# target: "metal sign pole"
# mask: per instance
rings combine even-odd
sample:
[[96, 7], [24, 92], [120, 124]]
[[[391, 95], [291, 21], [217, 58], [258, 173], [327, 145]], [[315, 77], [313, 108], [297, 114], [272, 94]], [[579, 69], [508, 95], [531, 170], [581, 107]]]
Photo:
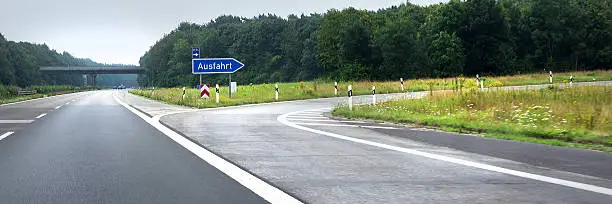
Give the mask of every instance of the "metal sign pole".
[[233, 97], [232, 96], [231, 83], [232, 82], [231, 79], [231, 74], [229, 74], [229, 86], [228, 84], [229, 90], [229, 98]]
[[199, 85], [203, 84], [202, 83], [202, 76], [203, 75], [199, 74]]

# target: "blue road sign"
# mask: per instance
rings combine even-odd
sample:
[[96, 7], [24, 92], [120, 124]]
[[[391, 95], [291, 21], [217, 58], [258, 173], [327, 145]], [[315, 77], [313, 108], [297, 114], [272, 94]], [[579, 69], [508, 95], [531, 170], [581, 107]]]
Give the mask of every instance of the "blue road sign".
[[232, 58], [210, 58], [206, 59], [192, 59], [192, 74], [210, 74], [229, 73], [233, 73], [245, 66], [244, 64]]
[[192, 48], [192, 57], [193, 59], [200, 58], [200, 49], [198, 48]]

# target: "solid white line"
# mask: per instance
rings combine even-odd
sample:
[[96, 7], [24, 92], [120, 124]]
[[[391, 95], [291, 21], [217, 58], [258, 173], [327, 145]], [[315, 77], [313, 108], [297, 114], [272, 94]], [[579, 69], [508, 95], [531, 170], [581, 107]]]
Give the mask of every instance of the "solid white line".
[[312, 113], [304, 114], [305, 113], [294, 114], [291, 116], [322, 116], [322, 111], [321, 113], [318, 113], [314, 114], [316, 113]]
[[[164, 115], [160, 115], [153, 118], [149, 118], [144, 114], [123, 102], [114, 95], [113, 98], [120, 104], [138, 116], [164, 134], [209, 164], [213, 166], [236, 181], [267, 201], [276, 204], [302, 204], [302, 202], [273, 186], [256, 177], [237, 166], [236, 166], [193, 142], [189, 140], [160, 123], [159, 119]], [[183, 111], [187, 113], [191, 111]]]
[[319, 116], [301, 116], [289, 115], [288, 117], [291, 119], [328, 119], [327, 117]]
[[7, 133], [0, 135], [0, 140], [1, 140], [9, 136], [15, 132], [7, 132]]
[[367, 123], [363, 121], [342, 121], [338, 120], [322, 119], [298, 119], [300, 118], [295, 119], [289, 118], [289, 120], [294, 121], [300, 121], [317, 122], [331, 122], [348, 123]]
[[39, 119], [45, 116], [46, 115], [48, 114], [44, 113], [42, 114], [41, 114], [35, 118]]
[[35, 120], [0, 120], [0, 124], [18, 124], [27, 123], [31, 123]]
[[62, 107], [62, 105], [55, 107], [56, 110]]
[[566, 180], [519, 171], [476, 162], [469, 161], [441, 155], [434, 154], [406, 148], [399, 147], [371, 141], [341, 135], [337, 134], [314, 129], [302, 126], [292, 123], [287, 120], [287, 116], [291, 114], [298, 113], [299, 111], [296, 112], [284, 114], [277, 117], [278, 121], [288, 126], [307, 131], [340, 139], [353, 142], [377, 147], [390, 150], [401, 152], [447, 162], [481, 169], [516, 176], [545, 182], [584, 190], [608, 195], [612, 195], [612, 189], [593, 185], [587, 184]]
[[336, 124], [318, 123], [301, 123], [297, 122], [299, 123], [293, 123], [299, 125], [318, 126], [328, 126], [347, 127], [358, 127], [376, 129], [398, 129], [394, 127], [376, 126], [370, 126], [358, 125], [340, 124]]

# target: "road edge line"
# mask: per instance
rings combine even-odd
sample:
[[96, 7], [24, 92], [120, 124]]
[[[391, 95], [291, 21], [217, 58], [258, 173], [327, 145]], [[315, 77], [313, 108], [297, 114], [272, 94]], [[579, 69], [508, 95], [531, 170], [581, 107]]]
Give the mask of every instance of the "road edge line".
[[303, 111], [296, 111], [277, 116], [277, 119], [280, 123], [294, 128], [322, 135], [357, 143], [381, 148], [405, 153], [424, 157], [470, 167], [491, 171], [514, 176], [540, 181], [583, 190], [602, 194], [612, 196], [612, 189], [593, 185], [587, 184], [566, 180], [551, 177], [519, 171], [471, 161], [430, 153], [424, 152], [417, 150], [390, 145], [371, 141], [328, 132], [302, 126], [290, 122], [285, 118], [291, 114], [302, 112]]
[[206, 149], [202, 147], [173, 130], [162, 124], [158, 119], [165, 115], [156, 116], [151, 118], [122, 101], [113, 94], [115, 101], [139, 117], [165, 135], [201, 159], [217, 169], [270, 203], [289, 204], [304, 204], [301, 201], [281, 190], [271, 185], [259, 178]]
[[0, 136], [0, 141], [13, 134], [15, 132], [7, 132], [1, 135]]

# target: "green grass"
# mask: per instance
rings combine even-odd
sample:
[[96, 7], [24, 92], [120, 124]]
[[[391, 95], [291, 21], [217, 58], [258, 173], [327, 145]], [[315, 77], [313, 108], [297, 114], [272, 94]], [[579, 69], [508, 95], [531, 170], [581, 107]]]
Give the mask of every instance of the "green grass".
[[[60, 85], [38, 86], [34, 86], [28, 87], [23, 89], [15, 86], [4, 86], [0, 85], [0, 104], [4, 104], [11, 103], [28, 100], [50, 96], [76, 92], [83, 91], [78, 87]], [[18, 90], [31, 91], [36, 91], [37, 94], [27, 95], [17, 95]]]
[[470, 133], [481, 133], [482, 136], [561, 146], [592, 149], [612, 152], [612, 96], [612, 88], [605, 86], [581, 86], [561, 88], [555, 88], [536, 90], [506, 91], [476, 91], [470, 90], [442, 92], [434, 92], [434, 95], [420, 99], [391, 101], [374, 105], [355, 106], [353, 111], [349, 111], [347, 107], [336, 107], [332, 114], [349, 118], [369, 119], [414, 124], [419, 126], [434, 127], [447, 131]]
[[[228, 87], [222, 86], [220, 90], [220, 104], [214, 103], [214, 87], [212, 90], [211, 100], [205, 100], [199, 99], [199, 90], [192, 88], [187, 88], [187, 96], [185, 100], [182, 99], [182, 87], [174, 88], [166, 88], [156, 89], [154, 94], [149, 90], [143, 89], [131, 90], [130, 93], [172, 104], [182, 105], [200, 108], [205, 108], [271, 102], [275, 101], [274, 96], [274, 84], [261, 84], [255, 85], [252, 84], [239, 86], [237, 91], [230, 100], [228, 96]], [[291, 83], [279, 83], [279, 101], [295, 100], [330, 97], [334, 97], [334, 82], [312, 81], [307, 82]], [[460, 78], [428, 79], [408, 79], [404, 81], [404, 91], [416, 91], [457, 89], [467, 88], [476, 89], [474, 78]], [[358, 95], [371, 94], [371, 86], [376, 86], [376, 91], [381, 94], [402, 92], [399, 81], [376, 82], [362, 81], [357, 82], [340, 82], [338, 86], [338, 92], [339, 96], [346, 96], [347, 87], [350, 83], [353, 87], [353, 94]], [[490, 77], [482, 76], [485, 80], [485, 87], [496, 87], [510, 85], [544, 84], [548, 83], [548, 73], [535, 74], [495, 77]], [[587, 72], [555, 73], [554, 82], [562, 82], [568, 80], [570, 75], [574, 76], [575, 82], [583, 81], [604, 80], [612, 80], [612, 71], [591, 71]]]

